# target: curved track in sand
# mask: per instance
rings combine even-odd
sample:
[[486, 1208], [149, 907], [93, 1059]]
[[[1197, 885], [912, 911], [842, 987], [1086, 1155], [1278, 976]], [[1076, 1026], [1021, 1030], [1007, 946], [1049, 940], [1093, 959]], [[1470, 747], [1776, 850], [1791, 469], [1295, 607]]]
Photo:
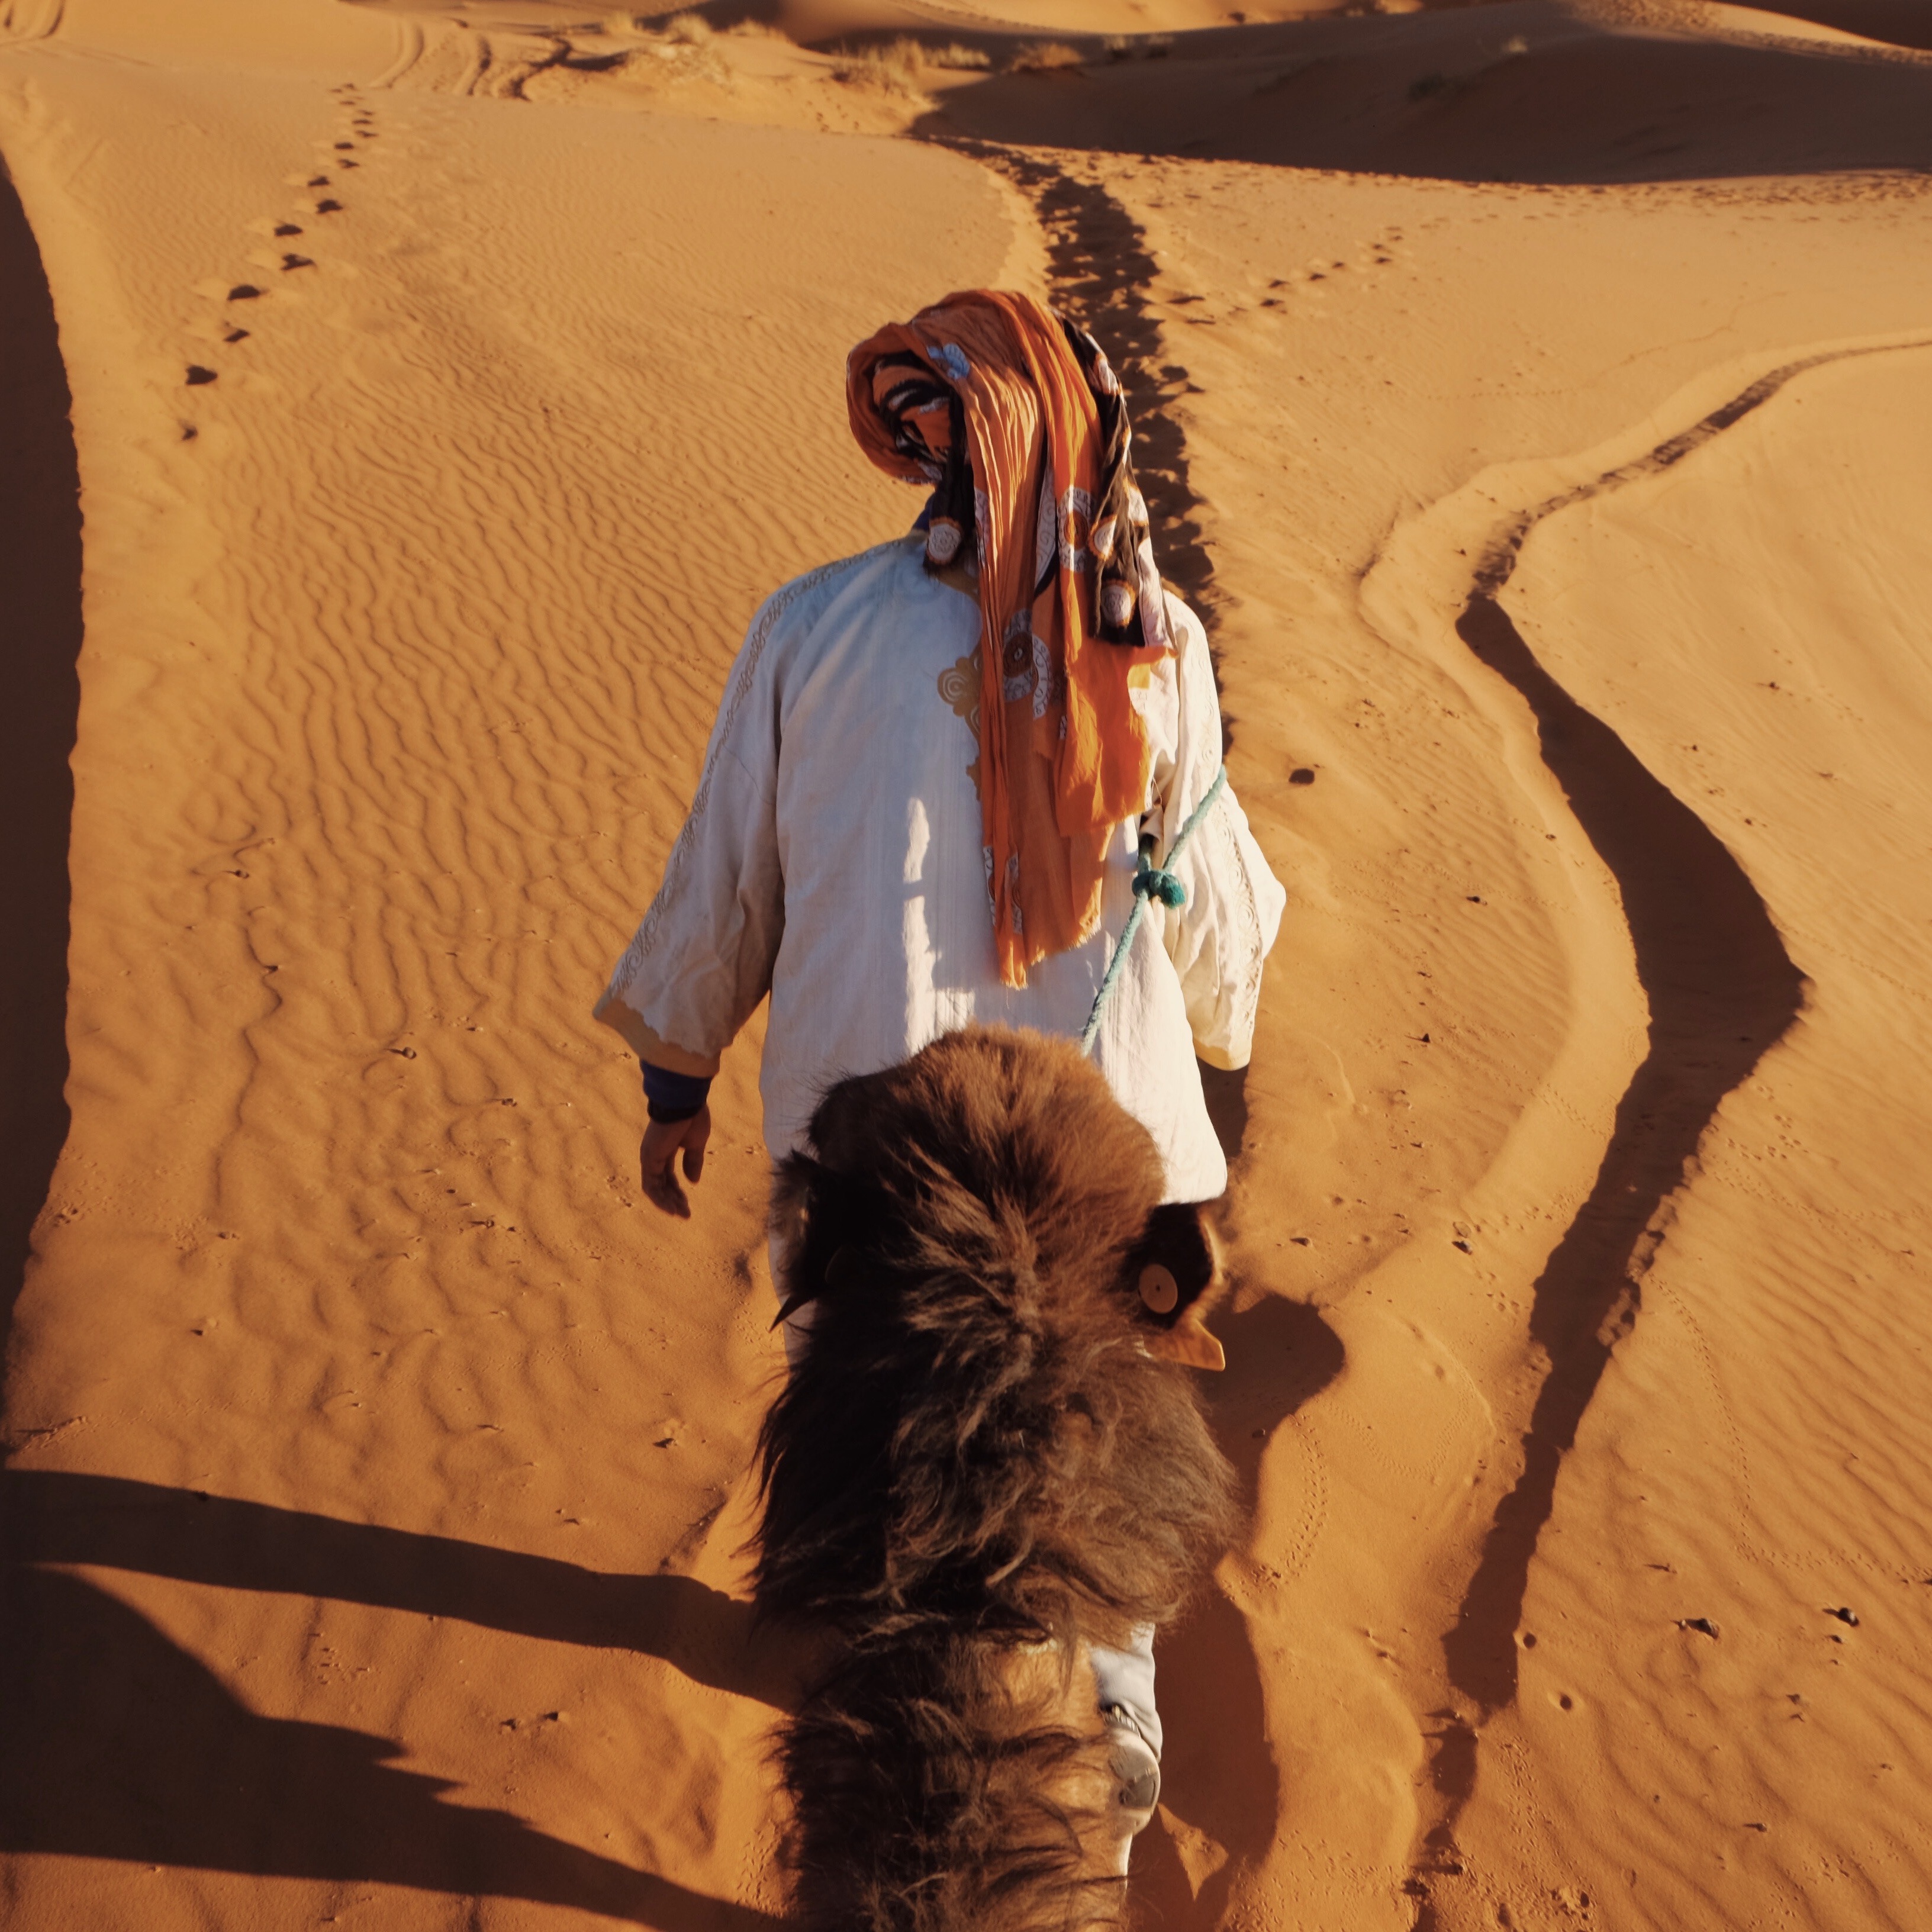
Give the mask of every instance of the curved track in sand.
[[1610, 727], [1580, 705], [1537, 660], [1498, 598], [1529, 535], [1544, 520], [1624, 484], [1660, 474], [1738, 423], [1808, 370], [1856, 356], [1932, 347], [1930, 341], [1823, 351], [1782, 364], [1643, 458], [1561, 494], [1520, 519], [1484, 554], [1456, 632], [1478, 657], [1518, 689], [1536, 717], [1541, 754], [1617, 881], [1651, 1017], [1649, 1048], [1618, 1105], [1617, 1123], [1594, 1186], [1537, 1282], [1530, 1332], [1552, 1364], [1526, 1437], [1526, 1470], [1498, 1513], [1447, 1649], [1455, 1683], [1488, 1712], [1516, 1694], [1517, 1630], [1530, 1560], [1552, 1504], [1558, 1472], [1616, 1342], [1636, 1319], [1642, 1279], [1668, 1228], [1670, 1198], [1685, 1178], [1723, 1100], [1750, 1075], [1802, 1010], [1805, 980], [1744, 869], [1701, 818], [1648, 772]]
[[[1497, 1504], [1443, 1647], [1448, 1681], [1466, 1703], [1436, 1738], [1430, 1761], [1438, 1809], [1427, 1823], [1410, 1880], [1426, 1927], [1442, 1924], [1432, 1888], [1463, 1869], [1456, 1826], [1484, 1769], [1483, 1740], [1489, 1722], [1520, 1696], [1526, 1592], [1564, 1464], [1616, 1352], [1638, 1323], [1646, 1280], [1666, 1250], [1683, 1194], [1698, 1181], [1700, 1152], [1727, 1100], [1751, 1080], [1806, 1010], [1809, 982], [1743, 862], [1704, 818], [1650, 770], [1602, 717], [1592, 714], [1539, 658], [1502, 599], [1538, 530], [1617, 491], [1662, 478], [1816, 370], [1932, 349], [1932, 338], [1826, 346], [1780, 362], [1650, 448], [1510, 513], [1498, 506], [1534, 484], [1515, 475], [1497, 488], [1484, 479], [1426, 514], [1428, 562], [1398, 538], [1388, 570], [1370, 585], [1365, 602], [1385, 618], [1399, 604], [1443, 602], [1450, 535], [1456, 555], [1475, 560], [1454, 632], [1479, 662], [1512, 687], [1526, 706], [1538, 754], [1615, 884], [1649, 1017], [1646, 1051], [1624, 1090], [1595, 1179], [1534, 1281], [1527, 1332], [1544, 1366], [1522, 1435], [1520, 1474]], [[1725, 1400], [1712, 1347], [1677, 1291], [1666, 1291], [1721, 1406]], [[1724, 1406], [1724, 1435], [1742, 1473], [1745, 1454], [1734, 1413]], [[1754, 1562], [1780, 1560], [1740, 1532]], [[1588, 466], [1574, 459], [1546, 466], [1549, 476]]]
[[[1616, 883], [1650, 1016], [1648, 1050], [1625, 1089], [1596, 1180], [1535, 1282], [1528, 1334], [1549, 1362], [1522, 1442], [1522, 1472], [1498, 1507], [1444, 1647], [1450, 1680], [1475, 1708], [1478, 1724], [1517, 1696], [1523, 1600], [1538, 1540], [1553, 1508], [1558, 1474], [1615, 1348], [1639, 1318], [1643, 1280], [1670, 1231], [1676, 1192], [1695, 1173], [1697, 1151], [1726, 1097], [1750, 1078], [1802, 1011], [1807, 982], [1744, 868], [1701, 817], [1652, 774], [1611, 728], [1579, 704], [1540, 662], [1499, 600], [1526, 542], [1541, 524], [1622, 487], [1663, 474], [1730, 429], [1808, 372], [1853, 358], [1932, 348], [1928, 340], [1824, 350], [1781, 364], [1642, 456], [1564, 490], [1512, 518], [1482, 548], [1455, 631], [1477, 658], [1516, 690], [1534, 717], [1540, 754]], [[1453, 1729], [1438, 1744], [1431, 1760], [1443, 1812], [1430, 1827], [1418, 1881], [1454, 1856], [1455, 1819], [1474, 1789], [1480, 1743]]]

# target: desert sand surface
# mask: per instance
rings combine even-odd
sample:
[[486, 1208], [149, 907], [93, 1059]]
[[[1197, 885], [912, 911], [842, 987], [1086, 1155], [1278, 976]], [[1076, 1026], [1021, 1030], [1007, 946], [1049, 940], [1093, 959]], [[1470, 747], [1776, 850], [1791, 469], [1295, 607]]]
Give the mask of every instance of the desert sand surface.
[[766, 1737], [792, 1678], [744, 1609], [745, 1469], [774, 1376], [754, 1024], [727, 1058], [695, 1215], [670, 1222], [638, 1198], [636, 1067], [588, 1010], [658, 878], [745, 622], [779, 580], [902, 529], [915, 505], [862, 460], [843, 423], [843, 356], [872, 328], [960, 285], [1022, 286], [1087, 319], [1128, 376], [1166, 573], [1209, 618], [1243, 802], [1290, 896], [1250, 1070], [1212, 1086], [1234, 1175], [1222, 1219], [1234, 1288], [1212, 1412], [1252, 1516], [1195, 1616], [1162, 1642], [1166, 1798], [1133, 1868], [1144, 1924], [1195, 1932], [1921, 1928], [1932, 1922], [1932, 32], [1915, 0], [1228, 10], [1204, 0], [797, 0], [655, 15], [518, 0], [438, 8], [301, 0], [0, 0], [0, 579], [5, 585], [7, 1294], [0, 1916], [23, 1932], [596, 1925], [754, 1932], [783, 1920]]

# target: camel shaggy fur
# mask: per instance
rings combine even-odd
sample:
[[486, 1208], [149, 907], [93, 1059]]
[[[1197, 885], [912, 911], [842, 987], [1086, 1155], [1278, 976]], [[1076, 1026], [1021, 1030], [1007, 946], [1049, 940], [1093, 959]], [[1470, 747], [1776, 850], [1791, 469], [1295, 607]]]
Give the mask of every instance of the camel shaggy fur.
[[812, 1305], [809, 1342], [764, 1424], [755, 1593], [760, 1613], [822, 1633], [830, 1660], [781, 1738], [795, 1921], [811, 1932], [1057, 1932], [1119, 1921], [1125, 1886], [1106, 1844], [1114, 1790], [1086, 1649], [1174, 1618], [1230, 1533], [1232, 1484], [1181, 1358], [1201, 1358], [1198, 1299], [1214, 1267], [1196, 1210], [1160, 1205], [1163, 1172], [1152, 1140], [1071, 1044], [1029, 1034], [976, 1028], [946, 1036], [903, 1065], [835, 1086], [814, 1115], [812, 1150], [781, 1165], [773, 1202], [787, 1305]]

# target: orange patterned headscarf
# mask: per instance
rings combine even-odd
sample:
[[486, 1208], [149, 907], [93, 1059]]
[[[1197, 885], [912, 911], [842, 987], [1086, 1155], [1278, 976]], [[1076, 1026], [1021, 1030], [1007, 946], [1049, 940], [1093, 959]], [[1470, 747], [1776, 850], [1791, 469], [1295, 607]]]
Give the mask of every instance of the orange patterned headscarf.
[[848, 408], [854, 434], [871, 459], [890, 475], [934, 488], [927, 541], [928, 568], [950, 566], [976, 540], [981, 614], [980, 789], [995, 946], [1003, 981], [1023, 986], [1028, 967], [1082, 942], [1098, 925], [1106, 855], [1122, 822], [1142, 810], [1150, 771], [1147, 732], [1130, 692], [1148, 681], [1147, 665], [1172, 650], [1144, 500], [1133, 483], [1126, 410], [1116, 379], [1094, 340], [1024, 295], [980, 290], [953, 294], [903, 324], [890, 324], [853, 351], [848, 364]]

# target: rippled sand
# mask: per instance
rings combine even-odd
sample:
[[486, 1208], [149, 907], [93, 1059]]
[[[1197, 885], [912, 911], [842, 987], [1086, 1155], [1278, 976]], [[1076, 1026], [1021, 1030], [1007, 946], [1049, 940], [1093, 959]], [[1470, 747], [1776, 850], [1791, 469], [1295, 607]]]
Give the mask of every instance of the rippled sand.
[[[1214, 1090], [1235, 1163], [1218, 1424], [1252, 1503], [1252, 1534], [1161, 1655], [1168, 1801], [1134, 1868], [1150, 1924], [1178, 1928], [1916, 1928], [1932, 1890], [1927, 946], [1932, 843], [1932, 53], [1903, 0], [1817, 0], [1804, 20], [1725, 6], [1506, 4], [1238, 23], [1206, 1], [1018, 0], [1015, 11], [806, 0], [734, 32], [507, 0], [441, 12], [316, 0], [17, 0], [0, 6], [0, 554], [14, 671], [0, 734], [7, 891], [8, 1274], [31, 1240], [6, 1384], [4, 1798], [8, 1922], [27, 1928], [640, 1924], [757, 1932], [782, 1910], [764, 1738], [790, 1679], [740, 1601], [744, 1466], [778, 1354], [764, 1250], [754, 1026], [727, 1059], [696, 1218], [671, 1224], [638, 1199], [635, 1066], [586, 1016], [682, 818], [725, 668], [759, 598], [784, 577], [902, 527], [912, 502], [862, 461], [843, 424], [843, 355], [877, 322], [959, 285], [1016, 283], [1081, 309], [1130, 371], [1169, 574], [1210, 616], [1244, 803], [1292, 896], [1250, 1072]], [[833, 44], [870, 27], [928, 46], [867, 64]]]

